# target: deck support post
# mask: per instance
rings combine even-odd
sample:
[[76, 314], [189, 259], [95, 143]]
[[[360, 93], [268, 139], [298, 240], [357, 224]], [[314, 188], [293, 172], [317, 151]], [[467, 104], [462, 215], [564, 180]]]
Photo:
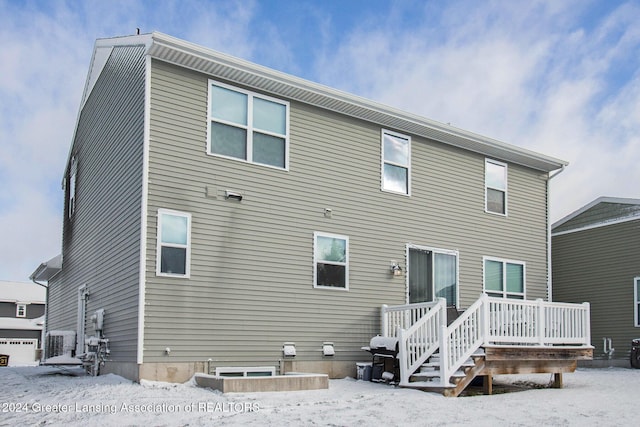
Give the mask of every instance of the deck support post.
[[492, 395], [493, 393], [493, 379], [491, 374], [488, 374], [483, 377], [483, 393], [486, 395]]
[[560, 389], [563, 388], [563, 380], [562, 373], [554, 373], [553, 376], [553, 381], [551, 387]]

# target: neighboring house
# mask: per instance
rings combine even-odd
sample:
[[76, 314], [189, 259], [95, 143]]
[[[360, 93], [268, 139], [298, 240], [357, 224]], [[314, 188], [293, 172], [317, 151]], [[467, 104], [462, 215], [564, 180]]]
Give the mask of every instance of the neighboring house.
[[381, 329], [381, 306], [446, 299], [444, 304], [466, 310], [484, 292], [503, 301], [548, 299], [548, 207], [551, 172], [565, 167], [566, 162], [439, 123], [161, 34], [153, 34], [97, 40], [64, 176], [65, 198], [61, 271], [45, 275], [49, 280], [48, 330], [78, 331], [77, 354], [84, 352], [84, 337], [93, 333], [90, 318], [97, 309], [105, 309], [103, 331], [112, 349], [105, 370], [136, 379], [187, 380], [194, 372], [236, 367], [262, 371], [326, 372], [335, 377], [355, 374], [355, 362], [370, 359], [362, 349]]
[[0, 354], [9, 356], [8, 366], [38, 365], [37, 350], [41, 348], [41, 339], [45, 313], [46, 289], [34, 283], [27, 283], [4, 281], [0, 281]]
[[613, 359], [614, 363], [628, 366], [632, 339], [640, 337], [640, 199], [601, 197], [553, 224], [552, 232], [553, 298], [560, 301], [590, 301], [592, 318], [591, 339], [595, 347], [594, 357], [601, 359]]

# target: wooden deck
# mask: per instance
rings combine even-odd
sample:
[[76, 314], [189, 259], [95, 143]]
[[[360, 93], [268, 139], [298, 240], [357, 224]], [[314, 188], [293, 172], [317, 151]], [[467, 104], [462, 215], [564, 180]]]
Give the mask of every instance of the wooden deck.
[[490, 395], [492, 391], [492, 379], [493, 375], [544, 373], [554, 374], [554, 386], [562, 387], [562, 374], [575, 371], [578, 360], [592, 359], [593, 348], [590, 344], [589, 304], [551, 303], [543, 301], [507, 300], [484, 295], [453, 322], [448, 322], [444, 300], [414, 305], [383, 307], [382, 316], [382, 336], [397, 337], [399, 346], [400, 386], [440, 392], [447, 396], [458, 396], [477, 377], [485, 377], [485, 391]]

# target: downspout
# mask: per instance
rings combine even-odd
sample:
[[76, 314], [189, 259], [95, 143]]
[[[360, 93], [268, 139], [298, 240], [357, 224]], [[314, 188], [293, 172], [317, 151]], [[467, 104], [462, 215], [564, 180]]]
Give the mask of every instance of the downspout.
[[553, 175], [549, 174], [549, 177], [547, 181], [547, 267], [547, 287], [548, 301], [552, 303], [552, 257], [551, 252], [552, 248], [551, 235], [551, 221], [549, 216], [550, 208], [550, 186], [551, 180], [563, 172], [565, 171], [566, 165], [562, 165], [560, 170]]
[[46, 333], [48, 316], [49, 298], [49, 289], [48, 285], [43, 285], [45, 284], [38, 282], [32, 275], [30, 278], [32, 282], [36, 284], [45, 288], [46, 289], [45, 300], [45, 306], [44, 321], [40, 337], [40, 349], [42, 350], [40, 360], [39, 362], [42, 363], [45, 359], [46, 355], [44, 347], [46, 342], [45, 337], [46, 339]]

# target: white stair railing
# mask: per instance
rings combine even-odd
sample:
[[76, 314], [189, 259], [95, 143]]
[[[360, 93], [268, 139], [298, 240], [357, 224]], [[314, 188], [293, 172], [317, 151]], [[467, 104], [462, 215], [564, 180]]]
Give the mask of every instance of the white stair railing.
[[450, 378], [475, 351], [481, 347], [485, 340], [487, 322], [485, 322], [486, 312], [485, 314], [486, 300], [487, 296], [483, 295], [461, 315], [447, 327], [446, 324], [441, 326], [439, 335], [440, 347], [440, 381], [442, 386], [450, 385]]
[[410, 376], [439, 348], [438, 332], [442, 324], [446, 327], [447, 320], [446, 315], [446, 300], [440, 297], [434, 306], [422, 317], [408, 329], [403, 329], [399, 327], [397, 331], [399, 350], [398, 357], [400, 368], [400, 384], [405, 385], [409, 383]]

